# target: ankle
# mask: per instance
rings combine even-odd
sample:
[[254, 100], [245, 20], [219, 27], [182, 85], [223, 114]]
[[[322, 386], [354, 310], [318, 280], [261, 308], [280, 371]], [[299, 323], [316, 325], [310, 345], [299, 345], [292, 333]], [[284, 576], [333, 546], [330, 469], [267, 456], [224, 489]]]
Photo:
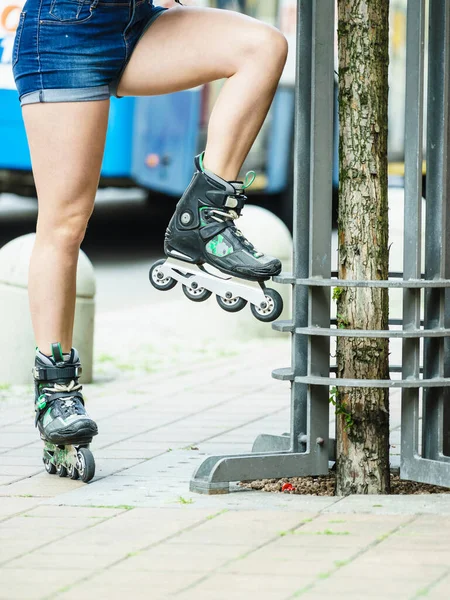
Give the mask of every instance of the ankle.
[[205, 149], [201, 163], [202, 169], [207, 170], [226, 181], [235, 181], [239, 173], [240, 166], [236, 164], [233, 164], [233, 161], [225, 162], [218, 156], [216, 156], [212, 153], [208, 153]]

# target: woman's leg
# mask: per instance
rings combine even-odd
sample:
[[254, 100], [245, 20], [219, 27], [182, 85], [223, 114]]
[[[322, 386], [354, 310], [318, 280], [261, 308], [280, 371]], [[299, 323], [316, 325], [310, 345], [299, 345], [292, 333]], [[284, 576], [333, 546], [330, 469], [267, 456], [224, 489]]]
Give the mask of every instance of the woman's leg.
[[76, 293], [76, 272], [79, 250], [93, 206], [101, 167], [108, 116], [109, 100], [92, 102], [44, 103], [23, 106], [23, 115], [31, 154], [34, 177], [37, 189], [39, 208], [36, 240], [30, 264], [29, 281], [29, 295], [31, 313], [37, 347], [45, 354], [49, 354], [51, 343], [60, 342], [64, 353], [70, 352], [71, 347]]
[[270, 107], [287, 55], [287, 43], [283, 35], [276, 29], [244, 15], [223, 10], [181, 7], [172, 9], [161, 15], [144, 35], [137, 45], [121, 79], [118, 89], [118, 95], [157, 95], [186, 89], [222, 78], [227, 78], [212, 112], [209, 124], [204, 166], [224, 179], [231, 180], [235, 179], [258, 133]]

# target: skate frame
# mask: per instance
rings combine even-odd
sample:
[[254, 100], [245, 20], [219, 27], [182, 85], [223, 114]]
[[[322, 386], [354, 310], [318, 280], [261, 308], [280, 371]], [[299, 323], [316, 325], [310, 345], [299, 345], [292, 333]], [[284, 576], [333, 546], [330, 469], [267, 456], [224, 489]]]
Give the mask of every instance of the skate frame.
[[237, 278], [223, 273], [209, 264], [200, 266], [170, 257], [158, 268], [164, 277], [169, 277], [181, 283], [191, 289], [193, 283], [199, 288], [204, 288], [224, 298], [229, 297], [225, 294], [231, 294], [232, 298], [240, 297], [259, 307], [261, 304], [266, 302], [264, 291], [265, 287], [263, 282], [254, 282]]

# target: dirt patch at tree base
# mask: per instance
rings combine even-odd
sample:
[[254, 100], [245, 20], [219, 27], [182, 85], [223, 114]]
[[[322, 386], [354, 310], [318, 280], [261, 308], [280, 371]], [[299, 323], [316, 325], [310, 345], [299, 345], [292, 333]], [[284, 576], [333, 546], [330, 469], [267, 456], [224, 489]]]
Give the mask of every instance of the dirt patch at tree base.
[[[335, 473], [331, 471], [328, 475], [315, 477], [311, 476], [285, 478], [279, 479], [265, 479], [248, 482], [241, 482], [239, 485], [244, 488], [268, 492], [295, 494], [300, 495], [331, 496], [335, 496]], [[391, 474], [391, 495], [406, 495], [435, 494], [439, 493], [450, 494], [450, 488], [404, 480], [401, 480], [398, 474]]]

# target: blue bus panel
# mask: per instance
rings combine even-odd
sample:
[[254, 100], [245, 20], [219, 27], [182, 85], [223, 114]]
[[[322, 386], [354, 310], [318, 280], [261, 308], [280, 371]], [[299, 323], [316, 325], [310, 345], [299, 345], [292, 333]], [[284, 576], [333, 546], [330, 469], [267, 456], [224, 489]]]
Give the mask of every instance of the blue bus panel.
[[193, 158], [199, 149], [198, 144], [201, 104], [201, 88], [160, 96], [138, 98], [136, 102], [133, 143], [132, 177], [137, 183], [146, 188], [172, 195], [181, 195], [192, 177], [193, 171]]

